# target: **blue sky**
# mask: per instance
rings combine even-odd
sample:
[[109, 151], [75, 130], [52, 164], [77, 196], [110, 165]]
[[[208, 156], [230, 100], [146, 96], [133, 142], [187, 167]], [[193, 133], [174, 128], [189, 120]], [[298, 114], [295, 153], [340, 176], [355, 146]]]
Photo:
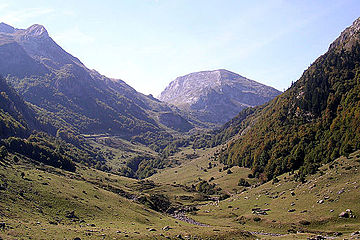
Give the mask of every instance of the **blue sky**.
[[298, 79], [306, 68], [320, 55], [326, 52], [330, 43], [360, 15], [360, 0], [256, 0], [252, 1], [238, 0], [92, 0], [50, 0], [26, 0], [6, 1], [0, 0], [0, 20], [18, 28], [26, 28], [35, 23], [44, 25], [53, 39], [68, 52], [77, 57], [88, 67], [110, 77], [122, 79], [137, 90], [146, 94], [152, 93], [156, 96], [165, 88], [167, 84], [178, 76], [197, 71], [224, 68], [240, 74], [246, 77], [282, 90]]

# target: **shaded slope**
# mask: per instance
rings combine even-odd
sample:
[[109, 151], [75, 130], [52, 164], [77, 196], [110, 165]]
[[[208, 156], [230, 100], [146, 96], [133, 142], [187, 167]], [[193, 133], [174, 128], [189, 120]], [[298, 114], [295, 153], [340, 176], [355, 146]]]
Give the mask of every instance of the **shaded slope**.
[[[27, 101], [43, 109], [48, 114], [42, 114], [43, 121], [50, 122], [58, 128], [64, 127], [64, 123], [71, 125], [72, 131], [77, 131], [81, 133], [108, 133], [128, 137], [149, 132], [155, 132], [159, 134], [168, 128], [177, 129], [182, 127], [170, 123], [166, 126], [160, 123], [158, 118], [161, 114], [170, 112], [182, 118], [165, 104], [139, 93], [122, 81], [108, 78], [84, 66], [80, 60], [65, 51], [53, 41], [44, 27], [36, 24], [26, 29], [16, 29], [2, 23], [0, 27], [0, 55], [2, 59], [8, 58], [10, 60], [1, 62], [0, 73], [6, 76], [8, 80], [24, 98]], [[186, 119], [182, 120], [187, 123]]]
[[1, 76], [0, 78], [0, 139], [5, 138], [11, 136], [19, 136], [23, 137], [29, 133], [31, 129], [39, 129], [40, 125], [35, 118], [35, 114], [33, 110], [28, 106], [6, 82]]

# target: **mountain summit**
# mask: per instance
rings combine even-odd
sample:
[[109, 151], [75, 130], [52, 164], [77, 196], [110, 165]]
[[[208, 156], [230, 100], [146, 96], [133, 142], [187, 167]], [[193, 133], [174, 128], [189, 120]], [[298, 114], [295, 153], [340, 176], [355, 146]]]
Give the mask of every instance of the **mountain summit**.
[[26, 35], [35, 36], [44, 36], [48, 37], [49, 36], [47, 31], [44, 26], [37, 24], [35, 24], [31, 26], [27, 29], [26, 30]]
[[281, 93], [281, 92], [275, 89], [246, 78], [240, 75], [224, 69], [196, 72], [183, 76], [179, 77], [170, 83], [160, 95], [158, 99], [172, 104], [184, 110], [189, 111], [201, 121], [219, 124], [224, 123], [234, 117], [244, 108], [263, 104]]

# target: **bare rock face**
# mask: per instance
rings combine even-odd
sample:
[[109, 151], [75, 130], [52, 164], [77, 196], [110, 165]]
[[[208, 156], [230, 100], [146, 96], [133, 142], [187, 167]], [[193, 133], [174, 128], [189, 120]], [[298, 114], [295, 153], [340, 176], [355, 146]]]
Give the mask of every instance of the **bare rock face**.
[[35, 24], [29, 27], [29, 28], [25, 30], [24, 36], [41, 37], [45, 37], [43, 38], [49, 37], [48, 33], [44, 26], [37, 24]]
[[281, 93], [281, 92], [275, 89], [246, 78], [238, 74], [222, 69], [219, 70], [196, 72], [177, 78], [169, 84], [169, 86], [160, 94], [159, 99], [163, 101], [174, 105], [184, 110], [189, 112], [200, 120], [206, 122], [218, 124], [223, 124], [238, 114], [242, 109], [263, 104]]
[[360, 17], [354, 21], [352, 25], [345, 29], [335, 41], [330, 45], [329, 50], [339, 48], [337, 47], [344, 48], [350, 50], [351, 50], [351, 48], [360, 38]]

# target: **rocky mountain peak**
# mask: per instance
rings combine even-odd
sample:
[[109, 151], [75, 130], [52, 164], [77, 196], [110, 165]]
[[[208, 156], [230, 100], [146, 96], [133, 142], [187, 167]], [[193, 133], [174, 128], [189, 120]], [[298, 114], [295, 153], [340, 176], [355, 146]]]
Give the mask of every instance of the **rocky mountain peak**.
[[223, 123], [232, 118], [245, 107], [261, 105], [281, 93], [278, 90], [253, 81], [233, 72], [223, 69], [218, 70], [195, 72], [177, 78], [168, 85], [159, 97], [160, 100], [174, 105], [184, 110], [192, 112], [192, 114], [197, 116], [202, 121], [214, 123]]
[[356, 42], [360, 40], [360, 17], [354, 21], [352, 25], [345, 29], [335, 41], [330, 45], [329, 50], [338, 48], [340, 46], [345, 48], [346, 49], [350, 49], [353, 45]]
[[25, 36], [38, 37], [49, 37], [48, 33], [44, 26], [38, 24], [34, 24], [25, 30], [24, 34]]
[[5, 33], [13, 33], [17, 30], [15, 28], [3, 22], [1, 22], [0, 25], [0, 32]]

